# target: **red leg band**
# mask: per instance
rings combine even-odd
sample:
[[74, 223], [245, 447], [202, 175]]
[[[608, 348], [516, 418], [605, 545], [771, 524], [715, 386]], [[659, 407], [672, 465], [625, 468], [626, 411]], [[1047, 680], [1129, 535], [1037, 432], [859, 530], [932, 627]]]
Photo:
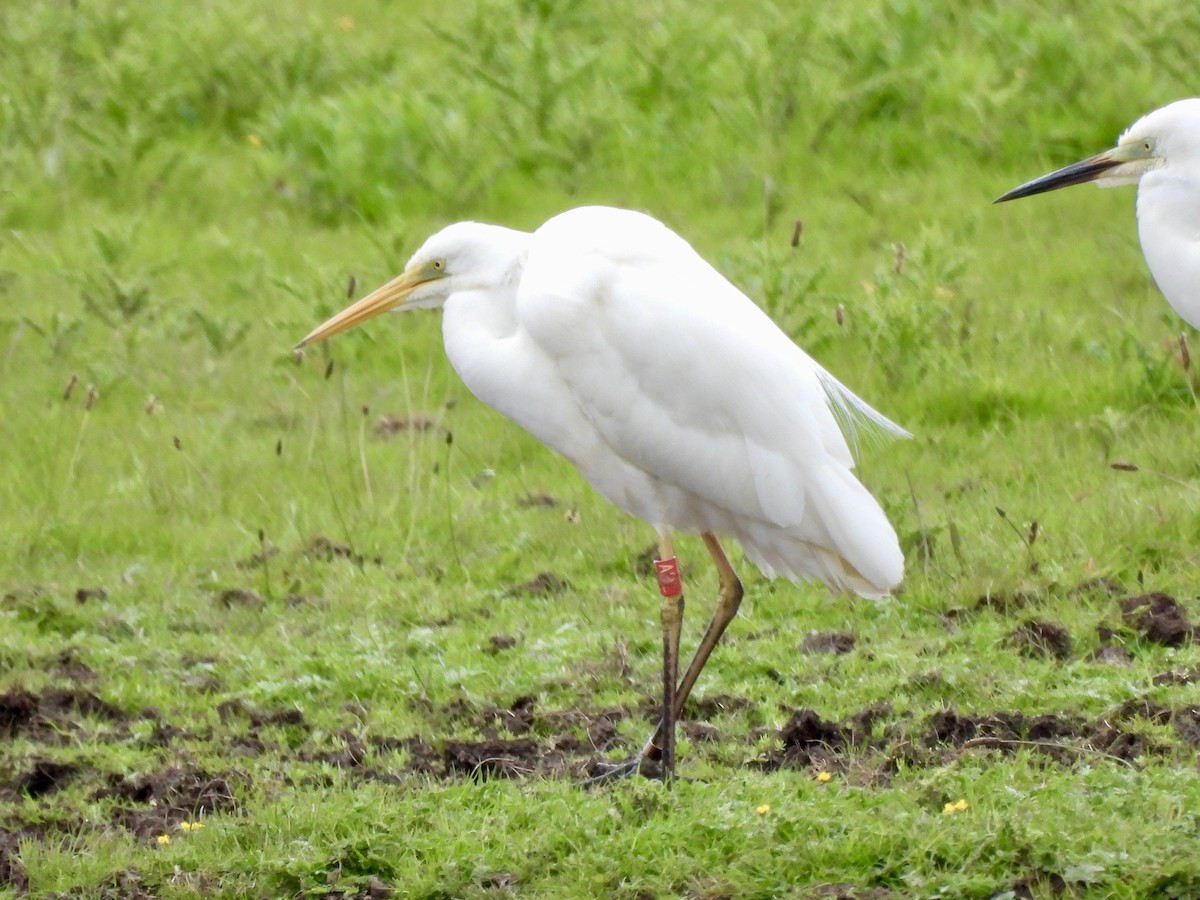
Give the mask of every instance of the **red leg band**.
[[654, 560], [655, 573], [658, 581], [660, 592], [664, 597], [679, 596], [682, 592], [682, 582], [680, 577], [676, 558], [672, 556], [669, 560]]

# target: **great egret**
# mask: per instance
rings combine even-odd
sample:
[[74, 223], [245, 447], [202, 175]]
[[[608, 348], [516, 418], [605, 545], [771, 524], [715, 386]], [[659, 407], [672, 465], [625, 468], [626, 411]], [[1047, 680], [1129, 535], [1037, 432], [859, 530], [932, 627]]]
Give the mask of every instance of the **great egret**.
[[[659, 727], [636, 758], [612, 771], [629, 774], [658, 758], [665, 778], [673, 776], [675, 722], [702, 668], [738, 608], [744, 591], [715, 535], [732, 535], [767, 577], [817, 578], [830, 587], [873, 598], [882, 596], [901, 581], [904, 560], [894, 531], [879, 504], [850, 471], [855, 463], [840, 425], [906, 436], [905, 431], [872, 409], [798, 348], [760, 309], [663, 224], [641, 212], [586, 206], [553, 217], [533, 233], [469, 221], [451, 225], [428, 239], [398, 277], [329, 319], [300, 342], [303, 347], [393, 309], [442, 308], [444, 346], [452, 366], [475, 395], [571, 462], [604, 498], [656, 528], [663, 642], [663, 703]], [[717, 569], [720, 586], [717, 607], [685, 675], [677, 685], [683, 597], [672, 545], [672, 530], [699, 533]]]
[[1004, 194], [995, 202], [1003, 202], [1091, 180], [1101, 187], [1138, 184], [1136, 208], [1139, 239], [1153, 278], [1173, 309], [1193, 327], [1200, 327], [1200, 97], [1175, 101], [1140, 118], [1120, 136], [1114, 148], [1065, 167], [1028, 182]]

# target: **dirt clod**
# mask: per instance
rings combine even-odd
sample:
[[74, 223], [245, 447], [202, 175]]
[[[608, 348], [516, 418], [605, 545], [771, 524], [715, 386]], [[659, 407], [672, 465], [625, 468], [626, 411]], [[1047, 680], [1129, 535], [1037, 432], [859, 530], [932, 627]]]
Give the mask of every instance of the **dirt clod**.
[[356, 769], [362, 767], [367, 755], [366, 747], [359, 737], [349, 732], [342, 732], [337, 736], [339, 745], [336, 749], [325, 751], [307, 751], [299, 754], [300, 759], [311, 762], [322, 762], [336, 767], [340, 769]]
[[692, 742], [714, 743], [720, 740], [720, 733], [716, 727], [704, 722], [681, 722], [679, 727], [683, 734]]
[[490, 707], [482, 711], [482, 715], [485, 725], [484, 731], [490, 731], [490, 726], [494, 724], [498, 725], [514, 735], [522, 735], [529, 731], [533, 722], [536, 702], [536, 698], [531, 695], [524, 695], [517, 698], [505, 709]]
[[57, 762], [47, 759], [34, 760], [30, 769], [20, 774], [9, 786], [30, 797], [35, 798], [50, 794], [66, 786], [79, 769], [77, 765]]
[[168, 766], [162, 770], [130, 776], [110, 775], [107, 786], [94, 793], [92, 800], [115, 799], [123, 804], [113, 811], [113, 820], [144, 838], [163, 833], [182, 822], [193, 820], [199, 816], [240, 810], [241, 805], [236, 796], [235, 787], [247, 784], [248, 778], [242, 773], [230, 771], [212, 774], [200, 769], [188, 769], [177, 766]]
[[519, 878], [515, 873], [492, 873], [483, 878], [481, 882], [481, 886], [495, 890], [513, 888], [519, 883]]
[[96, 679], [96, 673], [85, 663], [79, 658], [74, 648], [67, 648], [59, 653], [55, 660], [54, 667], [57, 674], [72, 681], [81, 682], [90, 682]]
[[1070, 659], [1072, 647], [1070, 636], [1066, 628], [1056, 623], [1042, 620], [1032, 619], [1025, 622], [1008, 634], [1007, 643], [1016, 648], [1021, 655], [1033, 658], [1051, 658], [1061, 661]]
[[541, 572], [532, 579], [519, 585], [512, 586], [509, 591], [509, 595], [523, 594], [537, 596], [543, 596], [559, 594], [570, 590], [571, 586], [568, 581], [551, 572]]
[[1187, 666], [1154, 675], [1152, 681], [1155, 686], [1192, 684], [1200, 679], [1200, 666]]
[[1105, 718], [1109, 721], [1121, 723], [1136, 719], [1140, 719], [1157, 724], [1165, 724], [1171, 720], [1171, 708], [1142, 696], [1132, 698], [1122, 703]]
[[28, 879], [24, 870], [20, 863], [19, 858], [21, 835], [17, 833], [6, 831], [0, 831], [0, 887], [8, 887], [19, 893], [24, 892], [28, 887]]
[[301, 710], [291, 707], [274, 710], [264, 711], [252, 711], [247, 714], [252, 726], [256, 729], [266, 726], [285, 727], [294, 727], [309, 730], [310, 726]]
[[1125, 599], [1120, 602], [1123, 617], [1138, 630], [1146, 640], [1167, 646], [1179, 646], [1195, 636], [1196, 628], [1190, 622], [1185, 612], [1175, 599], [1167, 594], [1156, 592]]
[[[337, 542], [323, 535], [316, 535], [300, 551], [304, 556], [325, 561], [331, 561], [335, 559], [346, 559], [359, 566], [363, 565], [366, 561], [365, 557], [348, 546]], [[382, 563], [382, 559], [376, 555], [371, 561], [377, 565]]]
[[810, 632], [799, 646], [801, 651], [809, 654], [826, 653], [843, 654], [851, 652], [854, 648], [856, 643], [856, 636], [851, 632]]
[[528, 774], [537, 770], [539, 753], [535, 741], [527, 739], [514, 740], [450, 741], [446, 743], [443, 753], [443, 761], [446, 774], [464, 774], [478, 780], [486, 780], [492, 777], [510, 778]]
[[0, 737], [7, 739], [27, 728], [38, 714], [38, 700], [32, 693], [22, 688], [14, 688], [0, 696]]
[[1099, 576], [1081, 582], [1068, 591], [1068, 598], [1075, 599], [1090, 596], [1101, 596], [1114, 597], [1122, 593], [1124, 589], [1121, 584], [1113, 579], [1103, 576]]
[[[745, 708], [751, 703], [747, 698], [720, 693], [697, 697], [690, 697], [684, 708], [684, 718], [701, 721], [709, 721], [719, 715], [735, 712]], [[651, 707], [649, 711], [655, 715], [658, 711], [658, 705], [656, 701]]]
[[976, 601], [973, 607], [975, 611], [991, 610], [997, 612], [1004, 613], [1022, 609], [1035, 603], [1037, 599], [1036, 594], [1024, 591], [1016, 591], [1011, 594], [995, 593], [988, 593], [980, 596]]
[[1036, 872], [1013, 883], [1009, 892], [1015, 900], [1034, 900], [1041, 897], [1061, 897], [1068, 891], [1069, 886], [1065, 879], [1057, 873]]
[[33, 738], [49, 740], [58, 732], [80, 728], [79, 718], [95, 718], [110, 721], [118, 721], [126, 718], [122, 711], [87, 690], [50, 688], [37, 695], [17, 686], [0, 695], [0, 738], [7, 739], [19, 734], [24, 734]]
[[242, 588], [223, 589], [216, 598], [225, 608], [230, 609], [235, 607], [260, 608], [265, 606], [265, 599], [255, 591]]
[[234, 564], [237, 568], [245, 570], [259, 568], [263, 566], [269, 559], [279, 554], [279, 549], [271, 545], [267, 545], [261, 550], [244, 559], [239, 560]]
[[804, 766], [822, 762], [830, 756], [844, 750], [850, 742], [850, 732], [847, 728], [824, 721], [815, 711], [805, 708], [796, 711], [779, 732], [785, 758], [791, 765]]
[[1170, 721], [1175, 731], [1184, 742], [1193, 747], [1200, 746], [1200, 706], [1192, 706], [1177, 708], [1171, 713]]
[[83, 604], [93, 600], [102, 601], [106, 599], [108, 595], [106, 590], [100, 587], [81, 587], [76, 590], [74, 595], [75, 599], [78, 603]]

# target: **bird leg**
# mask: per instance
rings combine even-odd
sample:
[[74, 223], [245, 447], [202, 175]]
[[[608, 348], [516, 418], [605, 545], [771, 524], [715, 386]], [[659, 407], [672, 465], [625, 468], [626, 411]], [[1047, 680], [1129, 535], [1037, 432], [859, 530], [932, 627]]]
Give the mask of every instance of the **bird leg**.
[[[675, 724], [692, 689], [709, 657], [737, 612], [744, 594], [742, 585], [715, 536], [705, 531], [702, 537], [718, 571], [720, 590], [716, 608], [682, 681], [675, 687], [673, 677], [668, 681], [667, 597], [663, 582], [663, 575], [656, 560], [656, 571], [659, 575], [660, 589], [664, 594], [664, 694], [663, 715], [656, 730], [637, 756], [627, 762], [601, 766], [588, 783], [599, 784], [645, 771], [644, 763], [661, 760], [661, 767], [665, 778], [673, 774]], [[671, 558], [668, 536], [666, 553], [660, 540], [660, 554], [667, 559]], [[682, 622], [682, 594], [679, 595], [678, 622]], [[678, 653], [678, 639], [676, 635], [675, 648], [676, 660]], [[667, 692], [672, 695], [668, 707]]]
[[668, 784], [674, 777], [675, 749], [675, 722], [677, 714], [677, 686], [680, 639], [684, 606], [684, 597], [670, 533], [665, 531], [659, 534], [659, 558], [653, 561], [661, 595], [661, 618], [663, 641], [663, 670], [662, 719], [659, 725], [663, 735], [660, 754], [663, 778]]
[[676, 689], [671, 719], [664, 716], [655, 733], [644, 746], [638, 757], [652, 760], [662, 758], [665, 769], [667, 734], [673, 734], [675, 721], [680, 717], [686, 700], [713, 650], [736, 615], [744, 594], [743, 586], [714, 534], [704, 532], [702, 538], [717, 568], [720, 585], [718, 600], [711, 619], [683, 678]]

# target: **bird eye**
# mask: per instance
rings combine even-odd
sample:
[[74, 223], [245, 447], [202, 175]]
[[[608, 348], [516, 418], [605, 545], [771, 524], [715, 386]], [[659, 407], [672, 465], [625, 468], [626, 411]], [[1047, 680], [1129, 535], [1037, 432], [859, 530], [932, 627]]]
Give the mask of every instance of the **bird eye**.
[[1143, 147], [1146, 152], [1151, 152], [1153, 148], [1152, 141], [1146, 139], [1143, 143]]
[[435, 271], [443, 271], [445, 264], [444, 260], [439, 258], [432, 261], [432, 266]]

